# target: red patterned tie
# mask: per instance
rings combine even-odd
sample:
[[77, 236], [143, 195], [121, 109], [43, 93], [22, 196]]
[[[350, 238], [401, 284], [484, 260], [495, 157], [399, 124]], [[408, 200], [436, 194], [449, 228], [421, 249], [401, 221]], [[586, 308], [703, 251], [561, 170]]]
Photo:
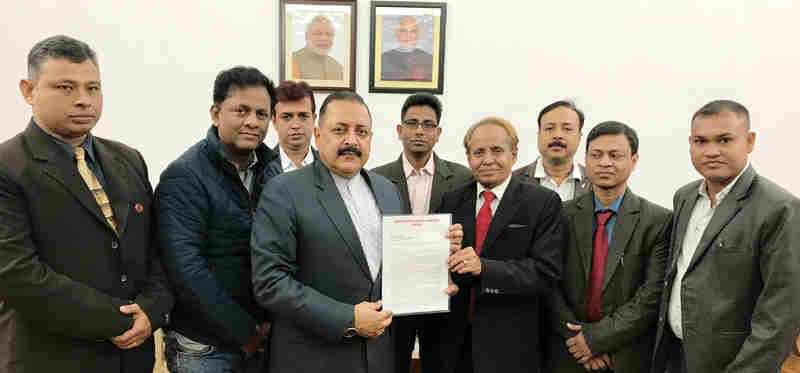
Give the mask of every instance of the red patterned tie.
[[[475, 249], [477, 255], [480, 255], [483, 247], [483, 243], [487, 234], [491, 222], [492, 216], [491, 202], [496, 198], [493, 192], [486, 190], [480, 193], [484, 197], [484, 201], [478, 213], [476, 227], [476, 232]], [[475, 289], [472, 289], [470, 299], [470, 303], [468, 313], [468, 319], [470, 323], [472, 320], [472, 314], [474, 309], [475, 299]]]
[[613, 214], [613, 211], [607, 210], [596, 213], [597, 223], [597, 228], [594, 235], [592, 267], [589, 282], [589, 294], [587, 308], [587, 317], [589, 322], [595, 322], [601, 320], [603, 316], [602, 307], [602, 286], [608, 251], [608, 238], [606, 232], [606, 224]]

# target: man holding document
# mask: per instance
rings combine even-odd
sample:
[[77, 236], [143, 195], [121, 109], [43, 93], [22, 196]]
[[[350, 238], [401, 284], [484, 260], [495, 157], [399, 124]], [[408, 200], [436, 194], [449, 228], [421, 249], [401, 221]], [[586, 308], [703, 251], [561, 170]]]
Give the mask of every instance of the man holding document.
[[517, 158], [518, 137], [512, 125], [502, 118], [488, 117], [473, 125], [466, 133], [464, 143], [469, 164], [476, 182], [446, 194], [439, 211], [452, 213], [454, 222], [463, 225], [463, 249], [455, 251], [448, 259], [448, 265], [459, 291], [452, 297], [448, 323], [441, 336], [442, 342], [439, 346], [443, 373], [496, 372], [537, 372], [540, 365], [538, 302], [549, 292], [561, 275], [564, 238], [561, 221], [561, 202], [556, 192], [511, 178], [511, 169]]
[[[314, 137], [321, 157], [312, 164], [297, 171], [276, 176], [265, 186], [255, 215], [251, 240], [254, 294], [259, 304], [275, 315], [270, 344], [270, 372], [394, 372], [393, 345], [391, 335], [392, 310], [382, 308], [382, 270], [383, 250], [381, 216], [405, 213], [400, 196], [392, 183], [381, 176], [362, 168], [369, 158], [372, 135], [372, 120], [367, 106], [358, 94], [347, 91], [331, 93], [322, 105]], [[447, 233], [451, 248], [461, 245], [461, 226], [454, 226]]]

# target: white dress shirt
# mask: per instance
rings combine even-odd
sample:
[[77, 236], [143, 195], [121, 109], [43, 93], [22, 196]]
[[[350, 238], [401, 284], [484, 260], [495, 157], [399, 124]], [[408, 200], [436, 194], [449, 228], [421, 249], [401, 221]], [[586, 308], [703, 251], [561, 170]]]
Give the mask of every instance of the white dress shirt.
[[701, 183], [698, 190], [699, 196], [691, 214], [681, 248], [681, 251], [677, 259], [677, 273], [671, 289], [668, 308], [668, 320], [673, 332], [679, 339], [683, 339], [681, 307], [681, 288], [682, 280], [695, 253], [699, 243], [718, 206], [722, 203], [742, 174], [749, 167], [749, 163], [729, 184], [716, 194], [716, 204], [712, 207], [710, 198], [708, 194], [705, 180]]
[[573, 199], [575, 194], [576, 185], [582, 183], [582, 176], [578, 165], [573, 162], [572, 170], [566, 179], [559, 185], [546, 172], [543, 166], [543, 161], [540, 157], [536, 163], [536, 167], [534, 173], [534, 178], [539, 179], [540, 185], [557, 193], [560, 197], [562, 201], [567, 201]]
[[[283, 148], [279, 146], [279, 152], [281, 161], [281, 165], [283, 172], [287, 172], [292, 171], [298, 169], [294, 162], [288, 156]], [[301, 167], [303, 167], [313, 163], [314, 159], [312, 150], [310, 145], [307, 151], [305, 158], [301, 162]]]
[[432, 153], [424, 167], [418, 170], [414, 168], [404, 153], [402, 156], [404, 173], [406, 180], [411, 207], [413, 215], [423, 215], [429, 213], [430, 198], [435, 168]]
[[490, 205], [492, 213], [492, 216], [494, 216], [496, 211], [499, 206], [500, 202], [507, 187], [511, 178], [511, 174], [500, 184], [491, 189], [486, 188], [479, 182], [477, 182], [477, 192], [476, 213], [476, 218], [484, 202], [484, 198], [481, 193], [486, 190], [490, 191], [495, 195], [495, 199], [492, 200]]
[[344, 202], [350, 217], [356, 229], [373, 280], [377, 278], [382, 260], [382, 220], [380, 211], [372, 191], [366, 181], [360, 173], [349, 179], [339, 176], [331, 171], [331, 175]]

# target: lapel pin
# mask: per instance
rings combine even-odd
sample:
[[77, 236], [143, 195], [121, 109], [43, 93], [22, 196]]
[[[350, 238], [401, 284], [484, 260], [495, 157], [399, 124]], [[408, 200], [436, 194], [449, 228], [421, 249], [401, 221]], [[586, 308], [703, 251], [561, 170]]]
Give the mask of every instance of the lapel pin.
[[135, 204], [135, 211], [136, 209], [137, 213], [141, 213], [143, 211], [143, 207], [142, 204], [138, 203]]

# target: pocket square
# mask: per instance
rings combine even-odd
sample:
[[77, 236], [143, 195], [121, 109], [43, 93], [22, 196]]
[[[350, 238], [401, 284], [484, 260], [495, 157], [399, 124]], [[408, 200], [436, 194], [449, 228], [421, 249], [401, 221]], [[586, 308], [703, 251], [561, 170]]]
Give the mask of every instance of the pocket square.
[[522, 228], [527, 227], [527, 225], [517, 224], [510, 224], [509, 223], [508, 228], [514, 229], [515, 228]]

